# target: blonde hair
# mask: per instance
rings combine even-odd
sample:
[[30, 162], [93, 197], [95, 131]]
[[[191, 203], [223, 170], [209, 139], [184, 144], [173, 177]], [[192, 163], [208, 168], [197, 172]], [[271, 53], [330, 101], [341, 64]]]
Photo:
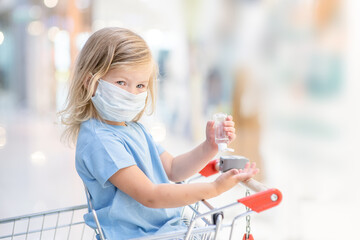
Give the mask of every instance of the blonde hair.
[[151, 101], [151, 112], [154, 112], [155, 100], [155, 81], [157, 77], [158, 70], [149, 48], [144, 40], [138, 35], [127, 29], [113, 27], [111, 28], [104, 28], [93, 33], [87, 41], [79, 54], [70, 78], [70, 84], [65, 109], [59, 112], [61, 123], [65, 125], [65, 130], [63, 133], [62, 138], [75, 144], [80, 128], [81, 123], [91, 118], [95, 118], [102, 120], [95, 108], [91, 100], [95, 90], [96, 82], [107, 73], [110, 69], [127, 66], [133, 67], [139, 65], [152, 64], [153, 68], [149, 81], [148, 88], [148, 95], [144, 109], [137, 115], [133, 121], [138, 121]]

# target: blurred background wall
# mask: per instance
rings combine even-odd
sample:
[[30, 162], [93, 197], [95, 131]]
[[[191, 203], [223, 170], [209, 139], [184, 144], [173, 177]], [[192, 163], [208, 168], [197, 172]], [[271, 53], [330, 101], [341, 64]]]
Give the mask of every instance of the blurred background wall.
[[[284, 194], [284, 201], [279, 207], [254, 217], [252, 230], [257, 239], [320, 239], [359, 238], [358, 224], [360, 193], [358, 186], [360, 118], [360, 69], [360, 27], [360, 2], [354, 0], [117, 0], [0, 0], [0, 218], [86, 203], [82, 185], [74, 169], [74, 150], [60, 142], [61, 127], [57, 123], [56, 112], [62, 109], [66, 97], [68, 76], [78, 52], [91, 33], [103, 27], [116, 26], [132, 29], [145, 38], [159, 64], [158, 103], [155, 115], [142, 120], [160, 143], [173, 155], [184, 152], [203, 140], [206, 121], [215, 113], [221, 111], [233, 115], [237, 130], [237, 139], [232, 145], [236, 154], [247, 156], [262, 168], [258, 179], [268, 185], [279, 188]], [[239, 198], [235, 191], [223, 197], [222, 201]]]

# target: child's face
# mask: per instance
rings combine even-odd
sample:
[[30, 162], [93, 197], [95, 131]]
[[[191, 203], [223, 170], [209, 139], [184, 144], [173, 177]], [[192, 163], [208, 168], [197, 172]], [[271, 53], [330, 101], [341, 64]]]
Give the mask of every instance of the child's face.
[[133, 66], [118, 68], [113, 69], [108, 71], [106, 75], [101, 78], [103, 80], [121, 88], [133, 94], [138, 94], [147, 91], [148, 86], [151, 73], [152, 73], [152, 67], [150, 63], [146, 65], [138, 66]]

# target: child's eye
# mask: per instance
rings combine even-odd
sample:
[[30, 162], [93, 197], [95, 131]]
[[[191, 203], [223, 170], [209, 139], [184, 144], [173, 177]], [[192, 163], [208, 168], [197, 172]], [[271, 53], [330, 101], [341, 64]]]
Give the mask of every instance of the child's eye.
[[139, 84], [135, 87], [142, 89], [140, 88], [145, 88], [145, 85], [143, 84]]
[[116, 83], [122, 86], [126, 85], [125, 84], [125, 82], [123, 81], [117, 81]]

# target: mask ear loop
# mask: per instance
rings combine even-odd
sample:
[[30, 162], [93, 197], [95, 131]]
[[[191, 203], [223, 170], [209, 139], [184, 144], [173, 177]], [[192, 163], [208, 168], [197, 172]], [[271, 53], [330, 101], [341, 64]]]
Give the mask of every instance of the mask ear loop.
[[[93, 97], [95, 96], [97, 87], [96, 83], [98, 84], [99, 84], [101, 79], [100, 78], [95, 81], [92, 80], [95, 78], [96, 78], [96, 74], [94, 74], [90, 72], [89, 73], [90, 75], [88, 79], [87, 78], [87, 83], [85, 87], [86, 87], [89, 92], [90, 89], [92, 93], [91, 96]], [[95, 83], [93, 83], [94, 81]]]
[[[91, 75], [91, 79], [95, 78], [97, 75], [98, 74], [94, 74], [90, 72], [89, 74]], [[99, 81], [103, 79], [99, 78], [96, 80]]]
[[[91, 77], [89, 80], [91, 80], [96, 77], [96, 73], [94, 76], [94, 74], [90, 72], [89, 75], [90, 73]], [[98, 82], [102, 79], [100, 78], [99, 78], [95, 81]]]
[[[102, 124], [102, 126], [108, 128], [109, 126], [108, 127], [105, 123], [104, 125], [105, 121], [104, 123], [105, 120], [101, 118], [101, 116], [97, 113], [98, 116], [100, 121], [100, 124]], [[91, 81], [94, 77], [95, 79], [96, 73], [94, 76], [94, 74], [90, 72], [89, 75], [90, 73], [91, 77], [88, 81]], [[97, 82], [99, 85], [101, 78], [98, 79], [94, 82]], [[96, 89], [94, 92], [93, 90], [93, 94], [92, 97], [94, 97], [96, 93]], [[95, 110], [96, 112], [96, 109], [94, 106]], [[94, 87], [95, 89], [95, 84]]]

